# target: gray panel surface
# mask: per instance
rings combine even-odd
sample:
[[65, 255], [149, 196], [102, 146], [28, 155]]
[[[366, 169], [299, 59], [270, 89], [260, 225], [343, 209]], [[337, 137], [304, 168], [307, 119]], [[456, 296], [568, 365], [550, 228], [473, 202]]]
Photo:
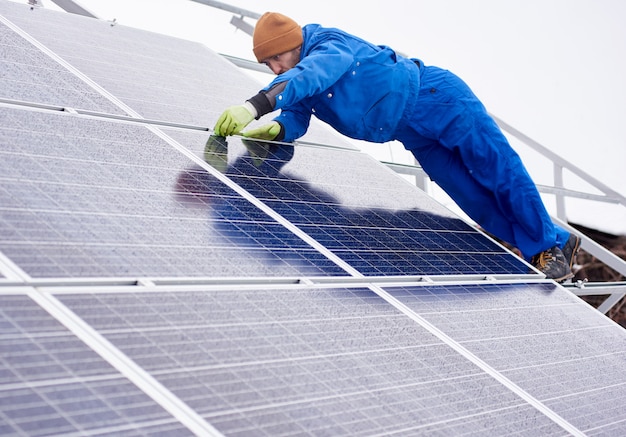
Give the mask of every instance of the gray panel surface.
[[395, 432], [407, 435], [419, 432], [462, 433], [467, 417], [475, 429], [487, 428], [496, 433], [509, 434], [523, 428], [522, 435], [558, 435], [562, 431], [545, 416], [414, 322], [367, 289], [257, 289], [207, 290], [193, 292], [62, 294], [59, 299], [218, 429], [228, 435], [285, 435], [307, 432], [317, 435], [372, 435]]
[[108, 433], [122, 435], [152, 435], [160, 433], [182, 435], [191, 435], [177, 420], [120, 374], [114, 368], [65, 329], [62, 325], [34, 303], [30, 298], [20, 295], [0, 295], [0, 432], [2, 436], [17, 435], [61, 435], [95, 433]]
[[[108, 22], [79, 16], [71, 16], [72, 25], [68, 26], [67, 15], [44, 9], [31, 10], [19, 5], [3, 4], [0, 13], [66, 61], [137, 111], [145, 117], [203, 125], [209, 120], [216, 119], [219, 109], [225, 102], [210, 111], [215, 102], [214, 90], [210, 88], [211, 83], [218, 80], [228, 88], [222, 92], [222, 99], [238, 89], [228, 84], [224, 66], [230, 64], [199, 44], [121, 26], [110, 26]], [[247, 94], [255, 91], [254, 82], [243, 73], [235, 70], [235, 74], [248, 86]]]
[[[112, 26], [107, 22], [74, 15], [68, 18], [68, 14], [42, 9], [29, 10], [26, 6], [0, 1], [0, 13], [6, 17], [78, 70], [90, 78], [145, 118], [202, 126], [212, 127], [223, 109], [229, 106], [242, 103], [256, 93], [263, 85], [211, 50], [201, 44], [131, 28], [121, 25]], [[344, 139], [313, 121], [310, 130], [303, 139], [320, 143], [353, 147]], [[266, 122], [273, 115], [268, 115], [255, 124]], [[268, 74], [268, 83], [273, 77]]]
[[67, 107], [120, 114], [124, 113], [108, 100], [69, 71], [5, 25], [0, 22], [0, 69], [2, 76], [0, 83], [0, 98]]
[[388, 288], [391, 294], [498, 371], [580, 429], [591, 434], [606, 435], [620, 435], [626, 433], [626, 418], [623, 407], [626, 403], [626, 334], [622, 328], [568, 292], [553, 283], [537, 284], [518, 284], [430, 287]]

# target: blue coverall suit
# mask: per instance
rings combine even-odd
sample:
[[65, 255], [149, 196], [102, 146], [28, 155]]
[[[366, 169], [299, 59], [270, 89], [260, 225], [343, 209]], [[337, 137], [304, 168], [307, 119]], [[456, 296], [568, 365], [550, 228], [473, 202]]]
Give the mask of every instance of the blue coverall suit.
[[487, 231], [518, 248], [527, 259], [540, 252], [556, 245], [563, 247], [570, 233], [552, 222], [536, 188], [520, 159], [482, 104], [462, 80], [448, 71], [400, 56], [388, 47], [374, 45], [340, 30], [311, 24], [303, 26], [303, 40], [299, 64], [278, 76], [256, 96], [249, 100], [257, 109], [259, 117], [275, 109], [281, 109], [280, 115], [274, 119], [282, 125], [281, 140], [292, 141], [305, 134], [312, 114], [348, 137], [373, 142], [400, 141], [416, 158], [430, 177], [474, 220]]

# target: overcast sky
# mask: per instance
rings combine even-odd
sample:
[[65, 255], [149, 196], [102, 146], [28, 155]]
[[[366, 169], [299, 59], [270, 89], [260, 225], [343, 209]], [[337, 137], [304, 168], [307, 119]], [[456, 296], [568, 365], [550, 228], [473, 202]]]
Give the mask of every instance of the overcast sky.
[[[302, 24], [313, 22], [341, 28], [378, 44], [388, 45], [405, 54], [453, 71], [466, 81], [493, 114], [563, 157], [620, 193], [626, 195], [626, 28], [626, 2], [621, 0], [402, 0], [363, 1], [319, 0], [311, 2], [268, 0], [232, 0], [229, 4], [260, 13], [269, 10], [282, 12]], [[251, 38], [228, 23], [232, 14], [187, 0], [77, 0], [101, 19], [115, 20], [120, 24], [152, 30], [202, 42], [217, 52], [252, 59]], [[613, 233], [626, 234], [626, 207], [606, 207], [599, 203], [568, 201], [567, 210], [570, 221]], [[552, 180], [552, 167], [540, 163], [534, 154], [512, 141], [515, 148], [520, 152], [536, 182], [550, 184]], [[405, 162], [411, 157], [396, 146], [372, 145], [365, 149], [380, 159], [395, 159]], [[566, 182], [581, 190], [588, 188], [566, 174]], [[552, 197], [545, 196], [548, 209], [553, 211]], [[51, 0], [44, 0], [44, 7], [55, 7]]]

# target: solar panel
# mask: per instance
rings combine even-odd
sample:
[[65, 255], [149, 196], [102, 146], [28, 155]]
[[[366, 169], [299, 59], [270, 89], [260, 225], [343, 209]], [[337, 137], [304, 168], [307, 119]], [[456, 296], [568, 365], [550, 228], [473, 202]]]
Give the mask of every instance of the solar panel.
[[4, 435], [42, 435], [96, 432], [125, 433], [133, 430], [139, 435], [148, 435], [159, 432], [180, 435], [189, 434], [187, 429], [176, 419], [124, 377], [29, 298], [23, 295], [3, 295], [1, 296], [0, 321], [2, 328], [0, 336], [0, 432]]
[[202, 45], [91, 19], [0, 1], [0, 25], [3, 77], [0, 87], [0, 400], [0, 432], [4, 434], [227, 435], [504, 435], [620, 435], [626, 428], [623, 405], [626, 382], [625, 331], [555, 284], [528, 273], [526, 264], [379, 163], [316, 123], [304, 142], [293, 145], [245, 142], [238, 138], [210, 142], [206, 126], [225, 107], [254, 93], [260, 85]]
[[[10, 239], [0, 239], [0, 248], [32, 276], [97, 276], [256, 275], [270, 273], [250, 255], [256, 253], [273, 261], [302, 262], [307, 266], [286, 271], [274, 264], [274, 274], [342, 274], [341, 269], [325, 262], [330, 270], [312, 268], [306, 258], [322, 259], [318, 252], [264, 214], [207, 171], [193, 164], [182, 154], [144, 127], [69, 115], [7, 108], [3, 111], [5, 127], [1, 129], [8, 143], [3, 150], [3, 206], [8, 214], [1, 219]], [[300, 148], [295, 153], [292, 146], [274, 146], [290, 160], [272, 166], [273, 154], [256, 167], [250, 154], [237, 157], [226, 172], [236, 184], [366, 275], [485, 273], [525, 273], [528, 268], [517, 259], [444, 210], [422, 194], [410, 190], [410, 185], [401, 183], [396, 175], [382, 171], [374, 189], [368, 189], [366, 176], [377, 170], [377, 162], [356, 152]], [[227, 252], [236, 252], [219, 259], [232, 261], [221, 269], [215, 262], [202, 265], [196, 261], [211, 259], [228, 244]], [[354, 171], [347, 176], [335, 162], [350, 162]], [[202, 200], [203, 208], [182, 207], [189, 199]], [[75, 251], [80, 261], [68, 257], [67, 251]], [[226, 273], [234, 265], [245, 268]], [[36, 260], [36, 265], [24, 265], [27, 260]], [[119, 262], [111, 266], [110, 255]], [[309, 174], [299, 174], [303, 167]]]
[[[187, 158], [144, 127], [92, 119], [63, 113], [51, 113], [4, 108], [3, 138], [9, 138], [7, 146], [2, 149], [1, 228], [0, 249], [32, 277], [159, 276], [280, 276], [347, 274], [283, 227], [254, 207], [201, 168], [191, 167]], [[184, 179], [192, 180], [193, 186], [215, 189], [215, 193], [201, 194], [203, 202], [223, 212], [213, 214], [211, 208], [186, 207]]]
[[[154, 217], [173, 199], [155, 198], [155, 191], [171, 190], [172, 178], [148, 163], [158, 161], [157, 166], [171, 165], [171, 171], [181, 171], [182, 184], [197, 180], [199, 172], [187, 175], [183, 156], [148, 130], [81, 118], [61, 117], [9, 110], [6, 124], [23, 128], [11, 128], [6, 134], [21, 153], [11, 153], [6, 162], [21, 181], [23, 174], [39, 172], [42, 163], [31, 164], [21, 156], [30, 150], [37, 156], [57, 153], [47, 142], [51, 134], [57, 137], [59, 153], [69, 153], [77, 159], [47, 162], [55, 171], [55, 179], [64, 172], [73, 181], [62, 188], [47, 184], [37, 190], [25, 185], [21, 189], [45, 197], [44, 207], [54, 195], [63, 197], [65, 214], [51, 212], [45, 221], [67, 230], [72, 234], [38, 247], [39, 255], [31, 246], [47, 228], [19, 214], [12, 218], [29, 227], [24, 240], [4, 247], [19, 264], [22, 258], [37, 259], [37, 267], [23, 267], [34, 276], [219, 275], [259, 275], [344, 274], [343, 270], [328, 262], [276, 225], [266, 224], [237, 216], [226, 218], [225, 240], [243, 242], [247, 255], [256, 253], [271, 263], [271, 269], [245, 257], [233, 262], [244, 269], [207, 263], [203, 268], [180, 252], [181, 248], [195, 259], [210, 259], [216, 248], [196, 247], [197, 253], [189, 253], [190, 240], [205, 232], [193, 225], [211, 227], [196, 219], [194, 223], [184, 219], [184, 236], [179, 217]], [[398, 176], [380, 171], [380, 166], [367, 156], [345, 150], [324, 150], [300, 147], [297, 154], [279, 147], [275, 154], [286, 153], [290, 160], [284, 174], [270, 163], [277, 158], [271, 155], [262, 166], [244, 165], [252, 159], [238, 156], [228, 165], [232, 180], [311, 237], [364, 275], [393, 275], [477, 273], [483, 274], [526, 273], [528, 268], [517, 259], [492, 243], [408, 184], [400, 185]], [[84, 68], [94, 68], [80, 54], [83, 42], [72, 48], [73, 37], [55, 38], [55, 22], [64, 15], [53, 15], [48, 24], [16, 15], [20, 23]], [[108, 33], [98, 45], [107, 56], [120, 57], [117, 51], [103, 48], [121, 42]], [[231, 202], [211, 204], [222, 218], [233, 211]], [[288, 239], [301, 248], [299, 252], [270, 250], [267, 244], [285, 247]], [[222, 188], [207, 175], [200, 188], [211, 198], [213, 187]], [[104, 82], [107, 87], [114, 90], [117, 82], [128, 82], [123, 71]], [[25, 197], [15, 186], [10, 189], [32, 209], [40, 200]], [[175, 226], [157, 234], [159, 239], [151, 244], [154, 220], [161, 221], [159, 227]], [[206, 133], [196, 133], [193, 144], [184, 144], [194, 150], [206, 141]], [[74, 272], [51, 257], [51, 253], [60, 255], [80, 271]], [[138, 90], [155, 95], [153, 83], [140, 81]], [[124, 222], [124, 206], [133, 208], [132, 227]], [[77, 244], [82, 244], [78, 262], [66, 253]], [[77, 210], [92, 217], [80, 217], [80, 226], [66, 217], [71, 210], [74, 222]], [[111, 236], [126, 243], [111, 249]], [[118, 179], [125, 189], [109, 188]], [[99, 254], [85, 249], [90, 244], [97, 246]], [[146, 44], [135, 43], [144, 57]], [[324, 267], [312, 268], [310, 257]], [[220, 259], [237, 260], [237, 253]], [[147, 211], [139, 213], [138, 205], [145, 205]], [[343, 171], [349, 161], [351, 172]], [[82, 25], [94, 21], [79, 19]], [[166, 91], [161, 100], [169, 100]], [[145, 225], [137, 220], [140, 213]], [[459, 229], [462, 236], [450, 231]], [[160, 47], [162, 36], [156, 36]], [[162, 241], [167, 234], [172, 240]], [[142, 67], [127, 61], [134, 68]], [[323, 217], [332, 217], [332, 224]], [[305, 267], [293, 268], [294, 263]], [[94, 88], [83, 84], [91, 92]]]
[[[127, 105], [144, 118], [202, 126], [217, 119], [223, 107], [229, 106], [233, 102], [242, 101], [258, 91], [263, 86], [201, 44], [121, 26], [111, 27], [109, 23], [80, 16], [71, 16], [72, 25], [68, 27], [68, 16], [41, 9], [26, 12], [21, 5], [5, 5], [1, 13], [19, 30], [35, 40], [48, 55], [58, 58], [72, 70], [103, 89], [111, 96]], [[320, 143], [350, 147], [348, 142], [333, 134], [326, 128], [314, 123], [304, 139]], [[73, 108], [92, 109], [83, 105], [73, 105], [70, 101], [60, 102]], [[101, 111], [119, 114], [119, 110], [102, 107]], [[40, 101], [35, 93], [34, 101]], [[62, 80], [62, 84], [72, 83]]]
[[59, 299], [141, 366], [225, 434], [252, 433], [275, 435], [307, 430], [314, 434], [351, 435], [363, 433], [382, 434], [429, 427], [432, 422], [441, 424], [440, 431], [459, 426], [456, 418], [471, 416], [479, 423], [495, 421], [495, 427], [510, 431], [519, 425], [512, 418], [533, 420], [536, 431], [557, 430], [557, 426], [441, 341], [366, 288], [345, 289], [255, 289], [244, 290], [200, 290], [196, 292], [63, 294]]
[[[553, 283], [384, 286], [383, 291], [361, 286], [339, 287], [196, 287], [192, 290], [166, 288], [144, 292], [121, 290], [78, 291], [61, 287], [54, 291], [59, 301], [223, 433], [255, 432], [261, 435], [285, 435], [296, 430], [323, 433], [353, 435], [365, 431], [372, 434], [427, 432], [457, 433], [489, 425], [491, 432], [510, 433], [521, 427], [529, 434], [562, 434], [561, 424], [584, 432], [617, 425], [607, 418], [619, 417], [623, 388], [624, 339], [623, 330]], [[604, 404], [607, 415], [585, 414], [602, 393], [612, 395], [613, 405]], [[598, 356], [607, 374], [588, 376], [588, 365], [598, 365]], [[409, 311], [390, 305], [385, 294], [401, 302]], [[575, 376], [571, 384], [562, 384], [569, 374]], [[418, 324], [412, 314], [424, 320]], [[551, 345], [551, 354], [542, 342]], [[512, 317], [511, 304], [517, 311]], [[560, 421], [550, 421], [554, 414]]]
[[[579, 429], [588, 431], [609, 426], [601, 434], [614, 425], [609, 417], [621, 416], [622, 405], [626, 398], [624, 377], [618, 374], [626, 359], [626, 341], [622, 329], [599, 313], [592, 311], [577, 298], [554, 284], [460, 285], [434, 289], [410, 287], [389, 289], [390, 294], [515, 383], [557, 412]], [[595, 406], [602, 405], [603, 414], [591, 413]], [[603, 370], [598, 373], [596, 366], [599, 361]]]

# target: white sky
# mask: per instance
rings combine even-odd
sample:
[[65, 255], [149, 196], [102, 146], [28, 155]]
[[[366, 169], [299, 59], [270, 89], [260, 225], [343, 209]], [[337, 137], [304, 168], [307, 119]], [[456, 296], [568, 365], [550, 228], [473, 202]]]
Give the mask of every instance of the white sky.
[[[314, 22], [344, 29], [377, 44], [385, 44], [407, 55], [420, 58], [428, 65], [436, 65], [453, 71], [466, 81], [491, 112], [526, 135], [544, 145], [626, 197], [626, 1], [620, 0], [367, 0], [360, 1], [318, 0], [309, 2], [278, 0], [226, 0], [228, 4], [260, 13], [271, 9], [289, 15], [301, 24]], [[202, 42], [215, 51], [253, 60], [250, 37], [229, 24], [232, 14], [187, 0], [78, 0], [77, 2], [104, 20], [116, 19], [119, 24], [146, 29]], [[626, 234], [626, 207], [606, 207], [597, 202], [567, 201], [567, 213], [570, 221], [616, 234]], [[513, 141], [537, 183], [549, 185], [552, 181], [552, 166], [540, 164], [535, 155]], [[370, 145], [364, 149], [380, 159], [409, 162], [410, 157], [400, 146]], [[583, 191], [588, 188], [566, 175], [565, 183]], [[546, 204], [553, 213], [552, 197], [545, 196]], [[55, 7], [51, 0], [44, 0], [44, 7]]]

